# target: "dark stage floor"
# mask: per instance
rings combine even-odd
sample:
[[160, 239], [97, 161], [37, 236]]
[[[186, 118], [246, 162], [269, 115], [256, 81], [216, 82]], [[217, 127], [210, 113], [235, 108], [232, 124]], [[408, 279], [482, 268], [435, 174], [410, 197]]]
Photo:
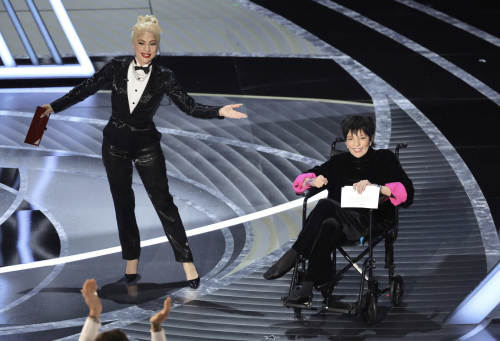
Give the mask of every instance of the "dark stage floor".
[[[276, 0], [237, 0], [230, 4], [245, 12], [245, 18], [282, 33], [283, 48], [277, 52], [265, 46], [261, 50], [183, 53], [162, 51], [163, 64], [173, 69], [185, 88], [201, 103], [212, 105], [242, 103], [247, 120], [197, 120], [182, 113], [165, 98], [154, 120], [162, 136], [171, 190], [186, 227], [203, 285], [197, 291], [188, 289], [182, 268], [178, 265], [139, 177], [134, 173], [134, 192], [143, 248], [139, 269], [141, 277], [136, 286], [126, 286], [121, 278], [125, 263], [121, 258], [113, 206], [101, 157], [102, 130], [110, 116], [110, 93], [108, 89], [51, 118], [40, 148], [23, 144], [34, 107], [57, 99], [82, 79], [0, 80], [0, 340], [76, 340], [88, 313], [79, 291], [86, 278], [96, 278], [103, 303], [103, 329], [122, 328], [132, 340], [149, 340], [148, 318], [160, 309], [165, 296], [173, 296], [175, 306], [164, 327], [168, 340], [497, 340], [500, 336], [496, 311], [481, 325], [443, 325], [443, 319], [471, 292], [500, 258], [500, 246], [497, 235], [500, 198], [495, 180], [500, 161], [500, 139], [496, 127], [500, 126], [500, 82], [497, 77], [500, 61], [500, 34], [496, 20], [500, 11], [493, 2], [441, 1]], [[298, 174], [328, 159], [331, 140], [341, 135], [340, 122], [350, 114], [370, 115], [377, 121], [377, 147], [393, 149], [403, 141], [410, 145], [400, 153], [401, 164], [415, 184], [415, 202], [408, 210], [400, 210], [400, 232], [396, 247], [396, 272], [405, 278], [405, 296], [400, 307], [392, 307], [388, 296], [379, 297], [377, 324], [366, 326], [360, 317], [304, 310], [301, 319], [280, 304], [280, 297], [287, 294], [291, 274], [277, 281], [264, 281], [262, 274], [291, 244], [301, 228], [301, 202], [290, 185]], [[333, 292], [340, 301], [356, 301], [360, 274], [350, 270]], [[388, 272], [383, 268], [384, 250], [381, 244], [374, 254], [379, 261], [375, 274], [385, 285]], [[110, 56], [94, 54], [90, 58], [97, 69]], [[321, 294], [316, 292], [313, 306], [322, 306]], [[347, 251], [359, 252], [359, 246], [348, 246]]]

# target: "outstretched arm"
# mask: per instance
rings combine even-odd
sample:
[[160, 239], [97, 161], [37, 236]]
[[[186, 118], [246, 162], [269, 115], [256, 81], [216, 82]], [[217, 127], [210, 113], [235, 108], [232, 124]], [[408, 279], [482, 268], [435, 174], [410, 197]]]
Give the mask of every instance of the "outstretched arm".
[[233, 118], [244, 118], [248, 116], [233, 109], [240, 107], [242, 104], [227, 105], [223, 107], [215, 106], [209, 106], [197, 103], [196, 101], [186, 93], [174, 74], [172, 72], [169, 86], [167, 88], [166, 93], [180, 110], [189, 115], [198, 118], [209, 119], [216, 118], [223, 119], [224, 117]]
[[90, 78], [81, 83], [74, 88], [66, 95], [56, 100], [50, 104], [44, 104], [43, 107], [47, 109], [42, 115], [42, 117], [46, 116], [53, 112], [57, 113], [67, 109], [94, 94], [112, 81], [112, 66], [113, 60], [110, 60], [98, 71]]

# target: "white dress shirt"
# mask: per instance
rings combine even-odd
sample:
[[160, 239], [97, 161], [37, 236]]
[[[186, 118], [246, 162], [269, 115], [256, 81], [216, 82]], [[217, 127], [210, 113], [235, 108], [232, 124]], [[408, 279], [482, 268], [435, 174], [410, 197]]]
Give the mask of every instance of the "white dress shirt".
[[[78, 341], [94, 341], [98, 335], [101, 324], [96, 322], [89, 318], [87, 318], [79, 338]], [[166, 336], [162, 328], [160, 332], [153, 332], [151, 329], [151, 341], [167, 341]]]
[[[150, 78], [151, 72], [151, 62], [149, 65], [150, 71], [147, 75], [145, 79], [141, 82], [137, 80], [134, 74], [134, 67], [137, 65], [134, 60], [129, 66], [127, 78], [128, 79], [127, 86], [127, 91], [130, 111], [131, 115], [137, 105], [139, 101]], [[144, 76], [145, 74], [143, 70], [138, 70], [136, 71], [139, 75]]]

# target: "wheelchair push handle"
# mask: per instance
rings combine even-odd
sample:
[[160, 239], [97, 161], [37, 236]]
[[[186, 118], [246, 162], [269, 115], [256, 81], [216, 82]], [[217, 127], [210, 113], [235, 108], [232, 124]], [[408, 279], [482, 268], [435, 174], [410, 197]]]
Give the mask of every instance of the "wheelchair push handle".
[[403, 148], [407, 148], [408, 147], [408, 143], [400, 143], [396, 145], [395, 154], [396, 156], [399, 160], [399, 149]]
[[342, 138], [338, 137], [332, 142], [332, 144], [331, 148], [334, 150], [336, 150], [336, 144], [341, 142], [345, 142], [346, 140]]

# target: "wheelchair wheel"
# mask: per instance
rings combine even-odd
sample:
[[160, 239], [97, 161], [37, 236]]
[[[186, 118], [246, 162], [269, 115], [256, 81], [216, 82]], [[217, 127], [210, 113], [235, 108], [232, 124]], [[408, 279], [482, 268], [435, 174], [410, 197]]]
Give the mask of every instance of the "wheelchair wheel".
[[373, 295], [369, 293], [365, 293], [362, 298], [361, 307], [361, 314], [364, 321], [367, 325], [371, 325], [376, 322], [377, 314], [377, 298]]
[[294, 308], [294, 316], [297, 317], [301, 317], [301, 310], [303, 309], [299, 308]]
[[390, 296], [391, 304], [395, 307], [399, 306], [402, 300], [404, 292], [404, 283], [403, 278], [399, 275], [397, 275], [392, 278], [390, 289]]

